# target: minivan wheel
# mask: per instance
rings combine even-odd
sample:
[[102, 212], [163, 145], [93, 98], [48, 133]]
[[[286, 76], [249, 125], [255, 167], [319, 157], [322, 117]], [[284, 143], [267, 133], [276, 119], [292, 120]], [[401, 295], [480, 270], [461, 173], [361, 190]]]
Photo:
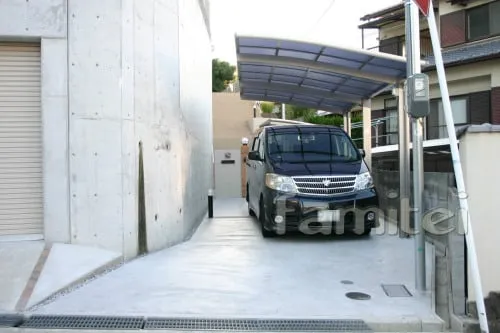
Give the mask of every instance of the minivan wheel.
[[262, 235], [264, 238], [268, 238], [276, 236], [276, 234], [272, 231], [266, 229], [265, 226], [265, 215], [266, 217], [264, 205], [262, 199], [259, 202], [259, 220], [261, 227], [261, 231]]
[[369, 229], [365, 229], [361, 234], [358, 234], [359, 236], [364, 237], [370, 236], [372, 229], [373, 228], [367, 228]]

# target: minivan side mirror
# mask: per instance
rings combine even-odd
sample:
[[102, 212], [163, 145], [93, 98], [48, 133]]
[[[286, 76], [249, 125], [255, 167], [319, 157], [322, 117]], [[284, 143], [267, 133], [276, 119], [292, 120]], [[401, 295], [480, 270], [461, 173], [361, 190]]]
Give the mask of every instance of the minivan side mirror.
[[359, 149], [359, 151], [362, 157], [364, 158], [366, 155], [365, 150], [363, 149]]
[[250, 151], [248, 154], [248, 160], [252, 160], [259, 161], [261, 160], [261, 157], [259, 151]]

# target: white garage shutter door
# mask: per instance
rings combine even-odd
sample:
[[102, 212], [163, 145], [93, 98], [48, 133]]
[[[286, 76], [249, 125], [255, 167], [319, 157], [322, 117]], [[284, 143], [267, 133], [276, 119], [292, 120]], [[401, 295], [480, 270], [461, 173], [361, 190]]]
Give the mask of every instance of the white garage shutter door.
[[42, 170], [42, 140], [41, 107], [41, 69], [40, 44], [16, 43], [0, 43], [0, 236], [33, 235], [43, 234], [43, 193]]

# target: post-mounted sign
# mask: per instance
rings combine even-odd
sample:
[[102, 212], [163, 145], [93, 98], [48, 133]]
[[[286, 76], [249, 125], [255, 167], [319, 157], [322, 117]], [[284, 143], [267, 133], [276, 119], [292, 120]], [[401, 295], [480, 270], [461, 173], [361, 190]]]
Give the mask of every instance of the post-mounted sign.
[[413, 0], [417, 5], [423, 14], [427, 17], [429, 13], [430, 5], [431, 0]]

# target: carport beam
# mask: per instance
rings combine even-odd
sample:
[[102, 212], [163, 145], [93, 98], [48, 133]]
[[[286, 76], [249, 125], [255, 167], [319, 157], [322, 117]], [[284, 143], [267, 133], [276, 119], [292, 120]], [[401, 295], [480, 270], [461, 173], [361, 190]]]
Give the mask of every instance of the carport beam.
[[372, 144], [372, 137], [371, 114], [371, 98], [363, 101], [362, 113], [363, 121], [363, 148], [365, 152], [365, 161], [367, 164], [369, 169], [371, 170], [372, 164], [372, 156], [371, 152]]

